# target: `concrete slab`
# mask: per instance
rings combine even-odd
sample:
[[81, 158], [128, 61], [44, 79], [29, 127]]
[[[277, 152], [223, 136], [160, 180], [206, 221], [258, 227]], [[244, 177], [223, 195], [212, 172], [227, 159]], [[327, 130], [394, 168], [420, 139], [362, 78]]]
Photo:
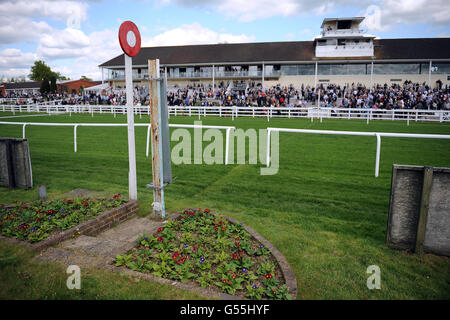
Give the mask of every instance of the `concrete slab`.
[[131, 248], [134, 245], [127, 242], [119, 241], [115, 240], [98, 238], [89, 236], [81, 235], [82, 236], [62, 242], [60, 245], [63, 249], [82, 251], [85, 253], [92, 255], [108, 257], [114, 257], [118, 254], [120, 254]]
[[56, 262], [66, 267], [72, 265], [76, 265], [81, 268], [96, 267], [100, 268], [109, 265], [113, 262], [113, 258], [109, 257], [87, 255], [79, 252], [67, 250], [51, 247], [44, 251], [35, 258], [36, 261], [43, 262]]
[[141, 235], [146, 234], [153, 234], [162, 225], [162, 221], [151, 220], [151, 219], [144, 217], [136, 217], [124, 222], [113, 228], [105, 231], [98, 235], [97, 234], [97, 238], [104, 239], [109, 239], [122, 242], [131, 242], [134, 244]]

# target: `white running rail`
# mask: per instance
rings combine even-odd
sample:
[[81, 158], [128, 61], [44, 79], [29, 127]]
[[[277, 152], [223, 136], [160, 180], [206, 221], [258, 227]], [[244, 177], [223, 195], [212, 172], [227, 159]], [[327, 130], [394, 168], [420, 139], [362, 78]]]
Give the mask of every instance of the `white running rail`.
[[270, 136], [272, 131], [284, 132], [297, 133], [316, 134], [339, 135], [364, 136], [375, 136], [377, 139], [377, 144], [375, 164], [375, 177], [379, 176], [380, 157], [381, 145], [381, 137], [409, 138], [442, 139], [450, 139], [450, 135], [428, 134], [416, 134], [396, 133], [374, 132], [366, 132], [344, 131], [320, 130], [299, 129], [281, 128], [272, 128], [268, 127], [267, 130], [267, 152], [266, 156], [267, 166], [268, 168], [270, 165]]
[[[129, 125], [124, 123], [119, 124], [107, 123], [51, 123], [29, 122], [11, 122], [1, 121], [0, 125], [18, 125], [22, 126], [22, 136], [25, 140], [26, 136], [26, 126], [56, 126], [73, 127], [74, 133], [74, 152], [77, 152], [77, 131], [78, 127], [82, 126], [89, 127], [126, 127]], [[230, 132], [236, 128], [233, 126], [222, 126], [200, 125], [174, 124], [169, 124], [169, 127], [178, 128], [191, 128], [213, 129], [226, 130], [225, 165], [227, 165], [228, 161], [230, 138]], [[151, 131], [150, 133], [151, 124], [135, 123], [135, 127], [147, 127], [146, 153], [146, 157], [150, 156], [149, 155], [150, 143], [150, 139]]]

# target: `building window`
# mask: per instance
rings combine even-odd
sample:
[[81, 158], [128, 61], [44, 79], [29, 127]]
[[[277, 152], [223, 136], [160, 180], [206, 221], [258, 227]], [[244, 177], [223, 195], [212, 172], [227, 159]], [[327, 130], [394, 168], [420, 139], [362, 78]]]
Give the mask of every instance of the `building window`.
[[419, 64], [374, 64], [373, 73], [376, 74], [419, 74], [420, 66]]
[[340, 20], [342, 21], [337, 21], [337, 29], [351, 29], [352, 21], [350, 20]]
[[[431, 72], [434, 74], [450, 74], [450, 63], [432, 63], [432, 65]], [[428, 73], [428, 70], [427, 71]]]
[[303, 65], [298, 65], [298, 75], [314, 75], [315, 73], [315, 65], [313, 64], [305, 64]]
[[[358, 75], [367, 74], [367, 65], [365, 64], [348, 64], [348, 73], [346, 74], [353, 75]], [[369, 72], [370, 74], [370, 71]]]
[[281, 71], [281, 75], [298, 75], [299, 73], [298, 69], [298, 65], [282, 65], [280, 69]]

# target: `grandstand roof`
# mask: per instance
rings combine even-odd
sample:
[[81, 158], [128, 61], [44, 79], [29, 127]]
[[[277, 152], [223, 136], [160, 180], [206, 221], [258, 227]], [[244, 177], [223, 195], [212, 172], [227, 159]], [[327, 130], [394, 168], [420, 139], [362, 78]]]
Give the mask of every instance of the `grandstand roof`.
[[5, 83], [4, 86], [5, 90], [27, 89], [39, 89], [41, 85], [42, 81], [29, 81], [27, 82], [17, 82]]
[[[272, 42], [250, 43], [170, 46], [152, 47], [144, 47], [133, 60], [133, 66], [147, 66], [149, 59], [160, 59], [160, 65], [218, 64], [235, 63], [260, 63], [264, 61], [277, 62], [314, 61], [321, 59], [315, 57], [315, 41], [296, 41], [294, 42]], [[450, 38], [413, 38], [409, 39], [374, 39], [374, 50], [375, 60], [442, 59], [450, 59]], [[124, 67], [124, 59], [122, 54], [98, 66], [100, 67]], [[342, 60], [356, 60], [359, 58], [342, 58]]]

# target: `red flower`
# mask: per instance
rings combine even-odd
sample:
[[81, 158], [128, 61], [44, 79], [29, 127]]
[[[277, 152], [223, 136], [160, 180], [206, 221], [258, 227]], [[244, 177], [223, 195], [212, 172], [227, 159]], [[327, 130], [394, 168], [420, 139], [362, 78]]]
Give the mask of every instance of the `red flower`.
[[194, 245], [193, 247], [193, 251], [196, 252], [197, 252], [197, 251], [199, 247], [198, 245]]
[[162, 242], [164, 241], [164, 237], [162, 236], [158, 238], [157, 237], [157, 241]]
[[113, 196], [113, 199], [118, 199], [121, 195], [122, 194], [117, 194]]
[[180, 254], [178, 251], [174, 253], [172, 257], [173, 261], [174, 259], [175, 261]]
[[53, 208], [52, 210], [51, 208], [49, 211], [48, 209], [48, 214], [53, 214], [54, 212]]
[[271, 273], [269, 273], [265, 275], [266, 280], [267, 279], [271, 279], [272, 277]]
[[158, 233], [164, 230], [164, 228], [163, 227], [159, 227], [157, 230]]
[[221, 230], [224, 231], [226, 230], [226, 227], [222, 227]]
[[218, 226], [215, 226], [214, 228], [217, 232], [218, 230]]
[[205, 208], [204, 213], [210, 213], [210, 209], [206, 209]]

